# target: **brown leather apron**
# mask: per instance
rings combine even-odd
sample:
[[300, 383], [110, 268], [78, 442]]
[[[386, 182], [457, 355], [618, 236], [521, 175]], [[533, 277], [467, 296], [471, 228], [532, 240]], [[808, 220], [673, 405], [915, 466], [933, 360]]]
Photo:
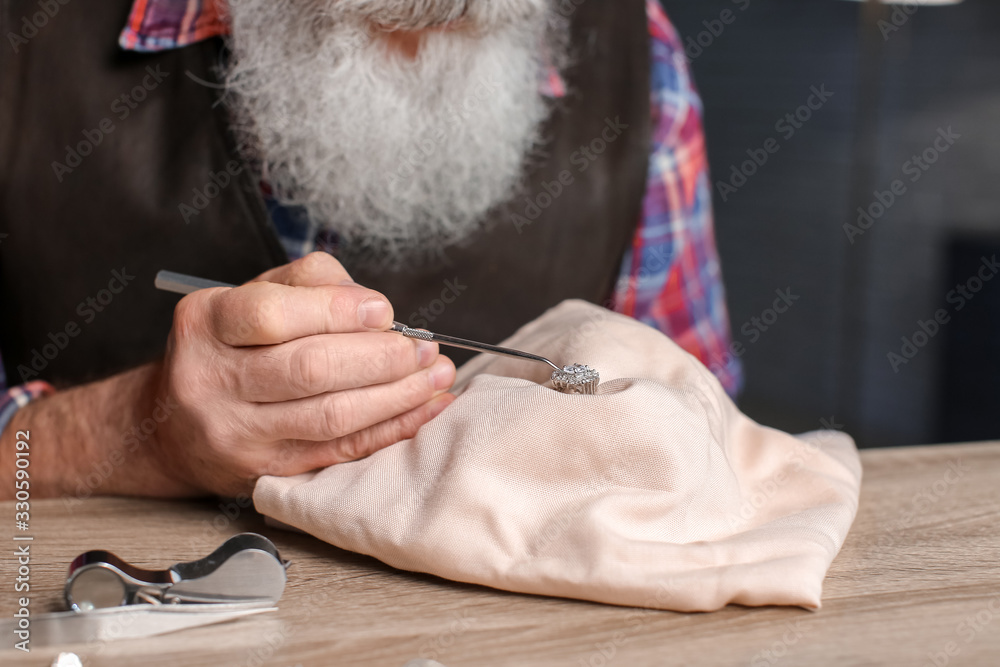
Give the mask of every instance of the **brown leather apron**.
[[[161, 356], [178, 296], [154, 290], [153, 275], [164, 268], [237, 284], [288, 260], [267, 218], [258, 186], [236, 154], [219, 91], [196, 80], [215, 82], [222, 44], [217, 39], [158, 54], [123, 53], [116, 42], [132, 1], [104, 2], [100, 8], [69, 1], [33, 33], [22, 20], [39, 12], [36, 0], [4, 2], [0, 34], [24, 37], [0, 50], [0, 343], [9, 385], [40, 378], [64, 387], [111, 374]], [[355, 279], [388, 295], [399, 320], [461, 336], [496, 342], [559, 301], [574, 297], [600, 303], [607, 299], [639, 217], [649, 152], [649, 40], [643, 0], [590, 0], [573, 9], [571, 16], [575, 65], [565, 74], [570, 94], [559, 102], [545, 129], [544, 160], [529, 174], [524, 193], [493, 213], [492, 225], [462, 246], [447, 249], [417, 270], [376, 272], [348, 265]]]

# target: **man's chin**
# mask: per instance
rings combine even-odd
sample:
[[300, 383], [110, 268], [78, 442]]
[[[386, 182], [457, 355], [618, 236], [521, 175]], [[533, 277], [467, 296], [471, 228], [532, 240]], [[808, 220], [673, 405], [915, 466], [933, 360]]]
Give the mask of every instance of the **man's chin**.
[[[268, 178], [278, 199], [304, 205], [313, 223], [337, 233], [340, 253], [346, 260], [370, 265], [401, 266], [440, 260], [441, 248], [462, 244], [480, 231], [487, 213], [510, 198], [520, 181], [525, 155], [537, 145], [539, 128], [549, 111], [537, 85], [546, 29], [535, 24], [506, 25], [476, 37], [461, 31], [434, 31], [421, 36], [418, 56], [412, 61], [387, 52], [383, 44], [359, 41], [361, 28], [339, 23], [310, 50], [290, 55], [284, 47], [304, 31], [303, 17], [273, 14], [267, 0], [241, 0], [233, 3], [233, 61], [228, 79], [235, 103], [234, 110], [257, 161], [268, 165]], [[265, 25], [240, 12], [267, 16]]]

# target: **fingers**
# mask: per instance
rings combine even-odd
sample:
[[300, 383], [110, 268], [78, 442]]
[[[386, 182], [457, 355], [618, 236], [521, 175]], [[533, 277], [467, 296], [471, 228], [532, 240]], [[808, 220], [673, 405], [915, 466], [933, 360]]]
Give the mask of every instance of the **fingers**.
[[249, 402], [280, 402], [396, 381], [422, 369], [430, 367], [439, 356], [437, 344], [406, 338], [397, 334], [384, 332], [367, 332], [346, 334], [308, 336], [281, 345], [235, 349], [231, 365], [233, 391], [236, 397]]
[[455, 377], [455, 367], [447, 357], [439, 356], [431, 367], [394, 382], [278, 403], [264, 403], [253, 406], [254, 423], [249, 425], [251, 438], [272, 441], [291, 439], [322, 442], [344, 437], [412, 410], [425, 403], [452, 385]]
[[189, 295], [184, 299], [207, 299], [205, 307], [211, 332], [222, 343], [235, 347], [258, 345], [272, 345], [311, 335], [386, 330], [392, 322], [393, 312], [388, 300], [377, 292], [358, 286], [331, 286], [295, 287], [269, 282], [252, 282], [235, 288], [206, 290]]
[[302, 451], [301, 465], [306, 466], [303, 471], [319, 468], [366, 457], [383, 448], [401, 441], [415, 437], [419, 428], [439, 414], [456, 399], [451, 393], [445, 393], [408, 412], [339, 439], [320, 443], [307, 442]]
[[323, 285], [339, 285], [347, 281], [351, 281], [349, 274], [339, 261], [326, 252], [317, 251], [309, 254], [293, 262], [268, 270], [255, 278], [250, 282], [267, 282], [278, 283], [292, 286], [311, 287]]
[[267, 457], [267, 462], [245, 477], [254, 480], [261, 475], [290, 476], [344, 462], [360, 459], [388, 446], [415, 436], [420, 427], [435, 417], [456, 399], [451, 393], [443, 393], [412, 410], [344, 437], [322, 442], [303, 440], [286, 440], [278, 444], [276, 449]]
[[235, 347], [278, 344], [310, 335], [367, 331], [383, 331], [391, 325], [393, 315], [392, 308], [384, 295], [351, 282], [347, 273], [336, 259], [325, 253], [317, 252], [291, 263], [265, 272], [253, 281], [239, 287], [200, 290], [183, 298], [175, 311], [175, 328], [182, 332], [203, 331], [205, 322], [211, 334], [223, 344]]

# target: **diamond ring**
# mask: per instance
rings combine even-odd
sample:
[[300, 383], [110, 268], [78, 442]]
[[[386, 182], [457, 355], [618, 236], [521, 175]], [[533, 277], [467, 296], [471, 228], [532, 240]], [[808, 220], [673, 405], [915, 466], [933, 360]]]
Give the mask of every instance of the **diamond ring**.
[[572, 364], [552, 373], [551, 378], [554, 388], [564, 393], [595, 394], [600, 378], [598, 371], [586, 365]]

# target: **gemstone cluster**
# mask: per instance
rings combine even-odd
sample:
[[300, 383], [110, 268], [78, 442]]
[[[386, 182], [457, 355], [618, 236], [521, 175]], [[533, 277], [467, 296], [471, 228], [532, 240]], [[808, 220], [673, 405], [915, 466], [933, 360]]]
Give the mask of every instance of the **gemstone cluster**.
[[554, 388], [565, 393], [595, 394], [600, 378], [598, 371], [586, 365], [574, 364], [565, 366], [561, 370], [553, 371], [551, 378]]

